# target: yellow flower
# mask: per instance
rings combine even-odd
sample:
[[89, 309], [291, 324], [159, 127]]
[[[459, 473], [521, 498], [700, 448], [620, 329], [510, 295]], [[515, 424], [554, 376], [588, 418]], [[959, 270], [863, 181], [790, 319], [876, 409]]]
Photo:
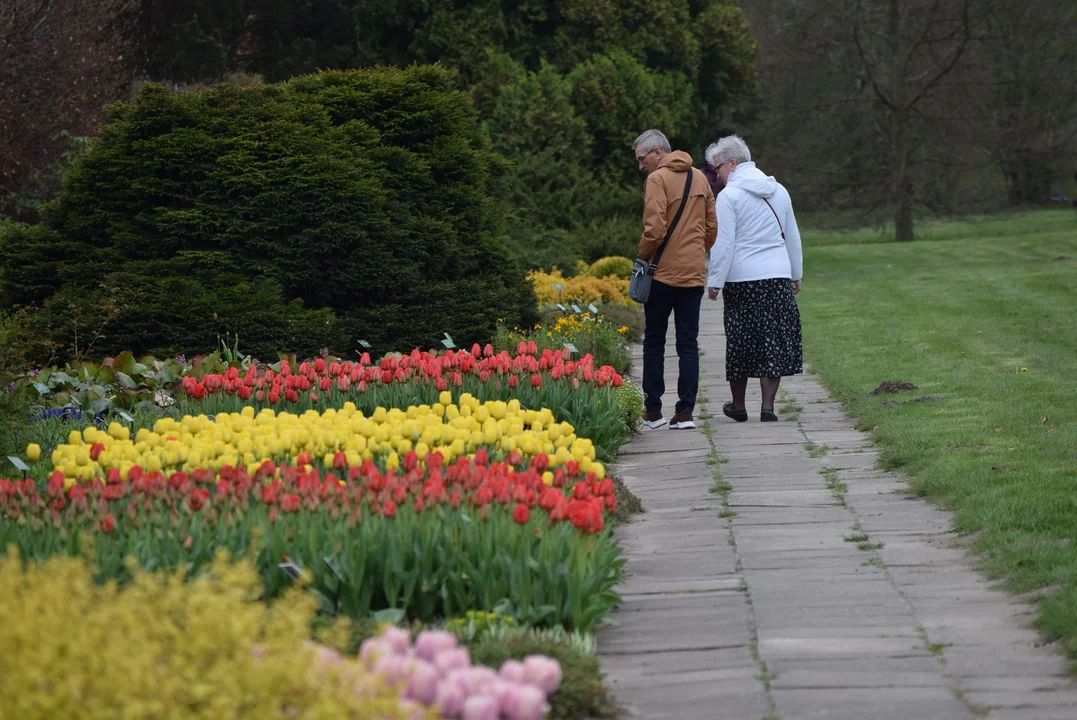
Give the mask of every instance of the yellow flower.
[[35, 443], [30, 443], [26, 449], [26, 456], [28, 460], [35, 462], [40, 459], [41, 453], [41, 449], [39, 445]]
[[627, 333], [629, 329], [627, 326], [622, 326], [618, 329], [618, 333], [623, 335]]
[[376, 457], [384, 459], [387, 467], [398, 468], [404, 455], [414, 448], [421, 462], [430, 453], [439, 451], [447, 464], [484, 448], [500, 454], [519, 449], [528, 455], [549, 454], [554, 468], [573, 457], [594, 460], [594, 449], [589, 440], [577, 438], [571, 424], [556, 422], [550, 409], [523, 409], [518, 400], [481, 402], [468, 393], [462, 393], [455, 405], [449, 391], [440, 394], [438, 403], [401, 409], [378, 407], [369, 418], [352, 405], [339, 410], [307, 411], [302, 416], [266, 409], [259, 412], [219, 413], [213, 421], [203, 415], [159, 419], [151, 429], [142, 427], [134, 438], [87, 431], [86, 442], [101, 442], [105, 447], [94, 461], [82, 437], [70, 437], [80, 442], [59, 445], [51, 458], [53, 467], [62, 471], [66, 478], [83, 481], [105, 475], [115, 467], [125, 481], [134, 465], [148, 472], [170, 473], [197, 469], [218, 470], [226, 466], [256, 468], [268, 460], [278, 463], [294, 463], [302, 452], [329, 465], [336, 452], [343, 452], [352, 466]]
[[1026, 367], [1022, 367], [1021, 370], [1021, 372], [1027, 372], [1027, 368]]

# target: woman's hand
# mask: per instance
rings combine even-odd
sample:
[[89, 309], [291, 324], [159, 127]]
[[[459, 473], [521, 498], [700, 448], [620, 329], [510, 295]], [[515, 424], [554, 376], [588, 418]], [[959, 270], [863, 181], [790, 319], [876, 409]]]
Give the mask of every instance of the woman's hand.
[[802, 280], [793, 281], [794, 291], [794, 295], [799, 294], [802, 288]]
[[710, 300], [715, 301], [719, 298], [720, 289], [712, 287], [708, 289], [708, 296]]

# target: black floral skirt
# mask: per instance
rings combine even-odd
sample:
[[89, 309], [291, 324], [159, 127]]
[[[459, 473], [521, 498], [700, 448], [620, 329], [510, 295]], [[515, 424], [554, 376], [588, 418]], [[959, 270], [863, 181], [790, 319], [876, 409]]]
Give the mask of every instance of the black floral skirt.
[[727, 338], [726, 369], [727, 380], [795, 375], [803, 371], [801, 320], [791, 281], [787, 279], [768, 279], [755, 281], [726, 283], [722, 293], [724, 297], [724, 325]]

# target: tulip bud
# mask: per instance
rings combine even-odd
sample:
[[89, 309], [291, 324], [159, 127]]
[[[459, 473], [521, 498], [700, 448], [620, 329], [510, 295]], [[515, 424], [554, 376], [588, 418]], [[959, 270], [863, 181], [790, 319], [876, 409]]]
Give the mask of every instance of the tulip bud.
[[457, 645], [456, 637], [450, 633], [443, 631], [424, 631], [418, 636], [415, 646], [416, 656], [424, 660], [433, 661], [438, 654], [444, 651], [456, 649]]
[[555, 659], [541, 655], [530, 655], [525, 657], [522, 666], [526, 682], [538, 688], [547, 695], [554, 693], [560, 685], [563, 677], [561, 666]]
[[436, 697], [438, 686], [438, 672], [432, 664], [420, 660], [412, 663], [409, 668], [410, 674], [407, 680], [407, 686], [405, 692], [405, 697], [413, 699], [425, 705], [430, 705]]
[[512, 687], [502, 700], [502, 711], [509, 720], [541, 720], [550, 709], [543, 691], [531, 685], [517, 685]]
[[515, 683], [521, 683], [525, 682], [525, 672], [523, 663], [516, 660], [506, 660], [502, 665], [499, 671], [499, 676], [507, 681]]
[[461, 716], [463, 720], [498, 720], [500, 713], [500, 708], [497, 700], [491, 697], [482, 695], [473, 695], [464, 702], [463, 710]]

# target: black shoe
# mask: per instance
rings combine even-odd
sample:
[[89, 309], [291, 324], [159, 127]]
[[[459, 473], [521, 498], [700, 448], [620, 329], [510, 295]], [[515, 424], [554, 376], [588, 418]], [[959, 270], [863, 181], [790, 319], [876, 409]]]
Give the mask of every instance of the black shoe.
[[760, 418], [760, 422], [778, 422], [779, 420], [778, 416], [772, 410], [765, 409], [761, 409]]
[[748, 414], [746, 409], [736, 410], [732, 410], [732, 403], [727, 403], [723, 405], [723, 414], [737, 422], [748, 422]]

